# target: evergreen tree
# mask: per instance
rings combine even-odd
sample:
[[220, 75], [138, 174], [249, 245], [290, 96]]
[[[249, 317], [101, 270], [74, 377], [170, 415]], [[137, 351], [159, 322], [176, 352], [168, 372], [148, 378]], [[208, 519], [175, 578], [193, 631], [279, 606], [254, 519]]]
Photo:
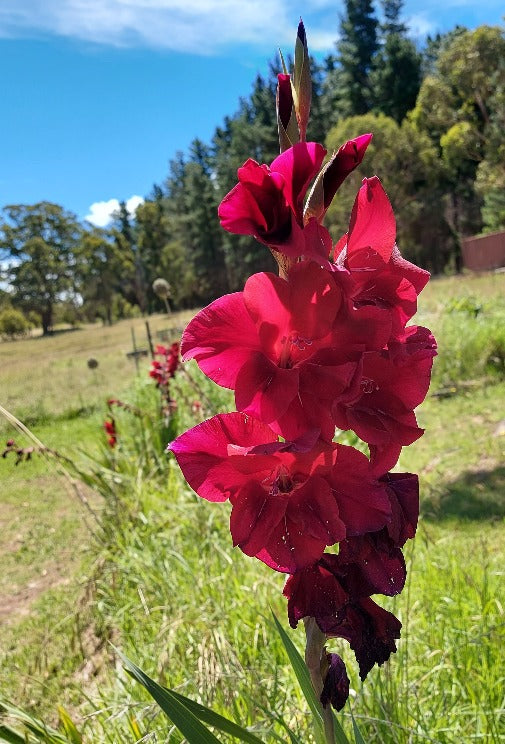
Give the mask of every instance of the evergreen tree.
[[324, 106], [325, 110], [330, 113], [330, 124], [341, 118], [367, 113], [373, 107], [374, 97], [370, 78], [374, 57], [378, 49], [378, 22], [374, 12], [372, 0], [345, 0], [345, 12], [340, 21], [340, 38], [337, 44], [337, 58], [331, 57], [327, 59], [327, 78], [324, 88], [325, 101]]
[[406, 36], [406, 27], [400, 19], [403, 0], [382, 0], [382, 5], [384, 20], [381, 26], [381, 47], [374, 60], [374, 69], [370, 77], [375, 99], [375, 109], [391, 117], [400, 124], [408, 111], [414, 108], [421, 83], [421, 56], [416, 49], [414, 43]]
[[123, 278], [123, 293], [130, 304], [137, 304], [143, 314], [147, 312], [147, 286], [144, 262], [137, 243], [134, 224], [132, 225], [131, 218], [126, 203], [121, 200], [116, 217], [116, 223], [114, 233], [117, 246], [124, 256], [125, 268], [129, 267]]

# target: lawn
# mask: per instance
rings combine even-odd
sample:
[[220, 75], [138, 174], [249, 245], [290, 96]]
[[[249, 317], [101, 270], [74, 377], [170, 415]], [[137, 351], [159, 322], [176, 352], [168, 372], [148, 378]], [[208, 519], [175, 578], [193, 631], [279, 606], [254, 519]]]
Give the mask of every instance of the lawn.
[[[198, 500], [184, 483], [175, 464], [160, 453], [156, 462], [146, 458], [144, 445], [159, 441], [146, 423], [118, 408], [114, 413], [129, 465], [120, 465], [107, 450], [102, 425], [109, 395], [156, 412], [157, 394], [147, 376], [147, 360], [141, 359], [139, 374], [126, 354], [132, 347], [132, 326], [138, 347], [147, 345], [143, 319], [106, 328], [88, 327], [47, 338], [0, 344], [3, 405], [28, 424], [41, 442], [76, 460], [87, 475], [95, 468], [110, 485], [104, 500], [89, 485], [75, 492], [74, 472], [55, 459], [36, 456], [17, 465], [11, 455], [2, 464], [0, 556], [2, 560], [0, 626], [1, 694], [56, 726], [58, 703], [66, 707], [87, 741], [181, 741], [124, 673], [107, 641], [111, 641], [155, 678], [254, 728], [265, 742], [282, 733], [282, 722], [272, 731], [265, 711], [274, 711], [304, 741], [310, 741], [308, 715], [279, 640], [270, 626], [269, 606], [287, 627], [282, 577], [231, 548], [227, 507]], [[501, 599], [505, 553], [505, 337], [505, 274], [435, 279], [422, 294], [418, 322], [434, 329], [441, 346], [430, 396], [417, 413], [427, 435], [403, 452], [400, 468], [421, 473], [422, 518], [417, 537], [407, 551], [408, 587], [388, 604], [405, 626], [397, 654], [362, 685], [356, 675], [352, 679], [352, 707], [369, 742], [505, 742], [505, 617]], [[190, 378], [180, 374], [178, 426], [185, 429], [201, 414], [190, 410], [198, 397], [207, 416], [230, 405], [230, 396], [199, 377], [190, 364]], [[150, 319], [152, 331], [183, 326], [191, 314]], [[4, 423], [3, 432], [25, 446], [30, 441]], [[289, 631], [301, 650], [303, 632]], [[94, 371], [86, 365], [91, 356], [100, 363]], [[106, 533], [95, 523], [93, 514], [108, 527]]]

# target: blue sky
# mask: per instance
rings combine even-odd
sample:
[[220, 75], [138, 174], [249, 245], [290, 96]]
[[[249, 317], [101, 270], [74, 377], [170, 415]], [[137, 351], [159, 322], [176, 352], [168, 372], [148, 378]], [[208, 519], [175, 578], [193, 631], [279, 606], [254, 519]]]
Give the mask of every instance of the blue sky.
[[[184, 151], [195, 136], [208, 142], [225, 115], [235, 113], [240, 95], [248, 95], [255, 73], [264, 71], [279, 45], [286, 54], [292, 51], [299, 16], [304, 18], [311, 52], [323, 56], [331, 51], [337, 36], [342, 0], [217, 0], [0, 0], [0, 66], [3, 82], [0, 103], [0, 205], [48, 200], [56, 202], [83, 218], [92, 215], [96, 222], [104, 221], [117, 199], [131, 199], [132, 206], [166, 176], [168, 162], [178, 149]], [[503, 24], [504, 0], [405, 0], [404, 17], [419, 43], [427, 34], [450, 29], [457, 23], [473, 28], [480, 24]]]

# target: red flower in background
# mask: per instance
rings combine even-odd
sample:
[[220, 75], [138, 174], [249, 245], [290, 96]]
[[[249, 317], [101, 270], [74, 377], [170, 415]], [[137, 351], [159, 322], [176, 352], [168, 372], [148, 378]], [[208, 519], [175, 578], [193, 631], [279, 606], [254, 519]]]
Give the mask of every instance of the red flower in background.
[[103, 427], [108, 437], [107, 441], [110, 447], [113, 448], [117, 445], [118, 438], [117, 437], [117, 432], [114, 418], [110, 417], [104, 422]]
[[151, 362], [151, 367], [148, 375], [157, 381], [158, 385], [168, 387], [170, 379], [173, 378], [180, 362], [179, 352], [180, 352], [179, 342], [175, 342], [168, 348], [162, 345], [157, 345], [154, 354], [162, 359], [161, 360], [155, 359]]

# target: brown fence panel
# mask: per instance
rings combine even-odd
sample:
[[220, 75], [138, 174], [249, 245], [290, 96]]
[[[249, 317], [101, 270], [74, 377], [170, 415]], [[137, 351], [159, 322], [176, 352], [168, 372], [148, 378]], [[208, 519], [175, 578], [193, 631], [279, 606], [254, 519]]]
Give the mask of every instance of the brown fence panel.
[[463, 265], [467, 268], [474, 271], [484, 271], [501, 267], [505, 267], [505, 231], [488, 234], [481, 236], [466, 238], [462, 240]]

